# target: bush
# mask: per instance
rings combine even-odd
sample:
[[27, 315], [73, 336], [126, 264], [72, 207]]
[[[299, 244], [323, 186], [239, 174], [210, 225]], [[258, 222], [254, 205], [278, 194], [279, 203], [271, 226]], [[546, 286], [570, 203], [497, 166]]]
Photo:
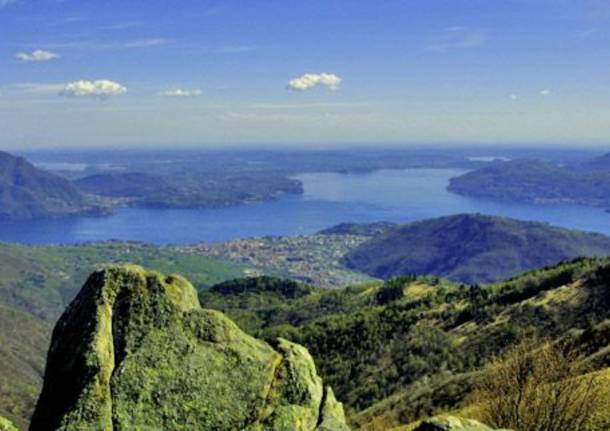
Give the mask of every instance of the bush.
[[502, 357], [491, 361], [476, 386], [473, 397], [481, 405], [481, 420], [493, 426], [521, 430], [535, 431], [596, 430], [606, 429], [609, 424], [603, 414], [610, 407], [608, 390], [603, 383], [598, 373], [589, 373], [577, 352], [563, 345], [537, 340], [530, 340], [520, 343], [511, 349]]

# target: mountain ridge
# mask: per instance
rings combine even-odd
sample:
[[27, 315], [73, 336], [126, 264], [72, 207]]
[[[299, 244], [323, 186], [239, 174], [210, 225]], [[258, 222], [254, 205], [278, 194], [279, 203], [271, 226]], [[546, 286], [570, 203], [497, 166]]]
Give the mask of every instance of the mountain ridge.
[[69, 180], [37, 168], [22, 157], [17, 157], [5, 152], [0, 152], [0, 219], [10, 220], [17, 219], [28, 219], [62, 217], [87, 214], [94, 215], [106, 213], [107, 209], [79, 191]]
[[527, 222], [509, 218], [476, 214], [459, 214], [408, 223], [388, 230], [355, 248], [344, 256], [343, 262], [348, 268], [360, 271], [375, 277], [385, 278], [405, 274], [435, 275], [462, 282], [494, 282], [529, 270], [554, 264], [580, 256], [598, 256], [610, 254], [610, 237], [599, 234], [566, 229], [539, 222]]
[[607, 161], [604, 157], [572, 168], [561, 166], [537, 159], [518, 159], [507, 161], [494, 162], [489, 165], [466, 173], [450, 180], [447, 190], [460, 195], [511, 202], [516, 202], [542, 204], [576, 204], [603, 207], [610, 207], [610, 170], [606, 169]]

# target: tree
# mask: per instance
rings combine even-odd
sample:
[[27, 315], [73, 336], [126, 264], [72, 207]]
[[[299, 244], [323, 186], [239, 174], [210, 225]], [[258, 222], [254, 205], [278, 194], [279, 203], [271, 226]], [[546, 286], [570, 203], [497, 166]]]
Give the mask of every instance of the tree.
[[473, 395], [475, 400], [482, 408], [481, 419], [489, 425], [521, 431], [536, 431], [595, 430], [608, 429], [608, 419], [605, 414], [610, 406], [608, 390], [603, 383], [599, 373], [589, 372], [583, 362], [583, 358], [573, 349], [561, 344], [537, 340], [529, 340], [516, 345], [503, 356], [491, 361], [477, 384]]

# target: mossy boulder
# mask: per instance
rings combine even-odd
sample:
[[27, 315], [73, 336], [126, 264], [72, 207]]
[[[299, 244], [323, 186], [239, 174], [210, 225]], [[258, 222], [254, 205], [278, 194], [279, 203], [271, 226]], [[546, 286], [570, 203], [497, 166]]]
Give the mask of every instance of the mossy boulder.
[[466, 419], [453, 416], [445, 415], [431, 418], [421, 423], [414, 431], [509, 431], [507, 430], [495, 430], [477, 421], [470, 419]]
[[143, 429], [156, 430], [319, 430], [326, 423], [337, 423], [335, 430], [347, 429], [342, 408], [329, 388], [324, 388], [311, 357], [304, 347], [280, 339], [272, 346], [246, 334], [220, 312], [202, 309], [193, 286], [180, 276], [156, 273], [132, 265], [108, 266], [93, 273], [60, 319], [55, 328], [49, 353], [43, 389], [32, 419], [31, 430], [99, 430], [110, 431]]
[[18, 431], [18, 429], [8, 420], [2, 417], [0, 417], [0, 431]]

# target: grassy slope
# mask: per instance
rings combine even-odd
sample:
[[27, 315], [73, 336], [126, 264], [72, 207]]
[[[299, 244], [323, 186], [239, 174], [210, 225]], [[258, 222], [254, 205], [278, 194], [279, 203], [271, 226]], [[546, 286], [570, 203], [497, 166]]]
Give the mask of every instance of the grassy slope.
[[432, 274], [463, 282], [491, 282], [513, 276], [522, 272], [582, 256], [596, 256], [610, 254], [610, 238], [602, 235], [564, 229], [541, 223], [520, 221], [512, 219], [479, 215], [456, 215], [412, 223], [395, 228], [361, 245], [346, 255], [344, 261], [347, 266], [377, 277], [385, 278], [402, 274]]
[[131, 262], [167, 272], [177, 272], [185, 275], [197, 286], [201, 288], [229, 279], [243, 275], [241, 265], [199, 255], [182, 253], [161, 248], [132, 243], [101, 243], [75, 246], [28, 246], [8, 244], [0, 244], [0, 302], [30, 313], [45, 321], [54, 322], [65, 307], [78, 291], [89, 274], [100, 264], [109, 263]]
[[0, 415], [9, 419], [21, 429], [25, 429], [27, 423], [25, 419], [31, 412], [42, 383], [47, 344], [50, 337], [50, 326], [27, 314], [0, 305]]

